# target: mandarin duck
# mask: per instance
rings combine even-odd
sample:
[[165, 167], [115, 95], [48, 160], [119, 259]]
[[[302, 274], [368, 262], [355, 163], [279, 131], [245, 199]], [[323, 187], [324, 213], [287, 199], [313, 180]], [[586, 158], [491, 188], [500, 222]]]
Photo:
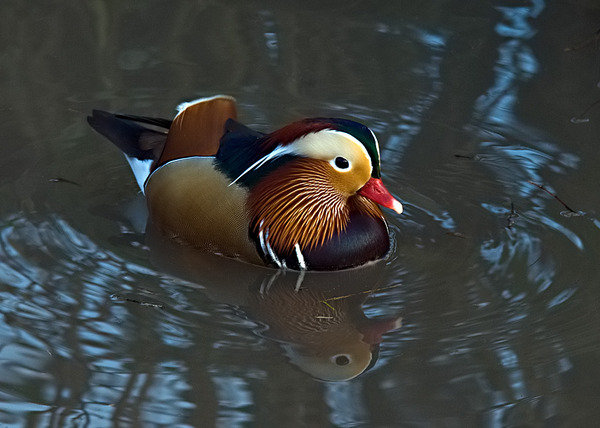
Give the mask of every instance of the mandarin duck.
[[374, 133], [364, 125], [347, 119], [329, 118], [313, 118], [297, 121], [269, 134], [257, 132], [236, 121], [236, 103], [232, 97], [220, 95], [180, 105], [178, 113], [173, 120], [117, 114], [96, 110], [88, 118], [89, 124], [123, 151], [147, 200], [150, 223], [169, 237], [193, 247], [260, 265], [299, 270], [337, 270], [358, 266], [384, 257], [390, 249], [389, 229], [379, 205], [401, 213], [403, 207], [384, 186], [381, 179], [379, 146]]

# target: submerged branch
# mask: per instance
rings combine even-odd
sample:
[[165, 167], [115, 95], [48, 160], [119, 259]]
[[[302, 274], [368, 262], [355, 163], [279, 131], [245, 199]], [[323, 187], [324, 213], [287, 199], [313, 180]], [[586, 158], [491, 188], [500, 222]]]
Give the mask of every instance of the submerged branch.
[[55, 177], [47, 179], [49, 182], [60, 183], [66, 183], [78, 186], [80, 186], [80, 184], [74, 181], [67, 179], [59, 177]]
[[328, 302], [330, 301], [334, 301], [343, 299], [351, 297], [362, 294], [370, 294], [374, 292], [386, 290], [399, 287], [401, 285], [397, 284], [381, 288], [372, 289], [346, 295], [333, 297], [322, 300], [322, 302], [331, 308], [334, 309]]
[[600, 103], [600, 99], [598, 99], [586, 108], [582, 113], [577, 116], [572, 118], [571, 122], [576, 124], [585, 123], [589, 122], [589, 118], [584, 117], [591, 109]]
[[564, 51], [575, 51], [580, 49], [590, 44], [599, 40], [600, 38], [600, 29], [598, 29], [594, 34], [594, 35], [575, 45], [564, 48]]
[[578, 214], [577, 213], [577, 211], [576, 211], [571, 208], [564, 202], [555, 194], [546, 189], [544, 186], [528, 180], [529, 183], [537, 187], [547, 193], [554, 198], [563, 205], [566, 209], [572, 213]]
[[515, 223], [515, 221], [514, 219], [518, 217], [518, 215], [514, 207], [514, 203], [512, 201], [511, 203], [511, 210], [507, 218], [507, 225], [506, 227], [510, 230]]

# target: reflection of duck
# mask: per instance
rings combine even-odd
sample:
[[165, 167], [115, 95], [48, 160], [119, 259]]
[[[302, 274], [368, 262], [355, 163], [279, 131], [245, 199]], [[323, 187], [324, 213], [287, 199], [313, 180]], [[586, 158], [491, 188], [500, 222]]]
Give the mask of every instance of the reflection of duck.
[[[291, 361], [303, 370], [319, 379], [337, 381], [350, 379], [360, 374], [375, 363], [382, 334], [400, 326], [399, 319], [370, 320], [364, 316], [361, 306], [367, 296], [369, 283], [364, 283], [367, 287], [354, 289], [355, 294], [340, 296], [340, 286], [337, 293], [330, 289], [321, 289], [311, 282], [312, 278], [304, 278], [303, 287], [295, 292], [289, 283], [271, 287], [267, 293], [256, 293], [252, 295], [247, 310], [252, 317], [267, 325], [268, 329], [264, 335], [282, 342]], [[346, 282], [344, 277], [337, 277], [335, 281]]]
[[317, 273], [274, 270], [255, 266], [197, 251], [189, 247], [178, 245], [171, 240], [165, 240], [160, 233], [149, 229], [148, 234], [153, 261], [158, 267], [184, 279], [202, 285], [205, 293], [213, 300], [239, 307], [253, 320], [265, 326], [258, 334], [282, 344], [291, 362], [318, 379], [334, 381], [346, 380], [357, 376], [375, 363], [383, 333], [400, 327], [400, 317], [370, 320], [365, 316], [361, 306], [372, 290], [377, 289], [382, 270], [380, 262], [358, 268], [335, 272], [321, 272]]
[[365, 126], [349, 120], [318, 118], [300, 120], [270, 134], [257, 133], [235, 121], [236, 111], [235, 100], [226, 96], [217, 96], [184, 105], [173, 121], [121, 115], [98, 111], [88, 118], [90, 124], [124, 151], [147, 198], [151, 221], [167, 235], [202, 249], [242, 259], [257, 264], [304, 270], [335, 270], [357, 266], [384, 256], [389, 250], [388, 227], [378, 204], [400, 213], [403, 207], [382, 185], [378, 143], [373, 133]]

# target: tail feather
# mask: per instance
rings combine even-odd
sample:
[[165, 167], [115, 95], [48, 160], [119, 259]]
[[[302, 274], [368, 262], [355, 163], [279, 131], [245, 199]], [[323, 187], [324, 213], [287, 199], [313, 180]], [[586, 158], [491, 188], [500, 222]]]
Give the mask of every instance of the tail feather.
[[134, 158], [141, 160], [150, 160], [155, 161], [159, 158], [163, 151], [171, 121], [164, 119], [154, 119], [136, 116], [122, 115], [118, 115], [100, 110], [93, 110], [92, 115], [87, 118], [89, 124], [98, 132], [112, 142], [128, 156]]
[[114, 114], [117, 118], [135, 122], [142, 124], [150, 125], [158, 128], [157, 131], [160, 132], [167, 132], [171, 126], [173, 121], [171, 119], [167, 119], [150, 117], [133, 115], [125, 114]]
[[104, 136], [124, 152], [142, 191], [146, 180], [152, 171], [169, 161], [192, 156], [214, 156], [218, 151], [221, 138], [225, 132], [225, 125], [229, 119], [236, 119], [236, 102], [231, 96], [217, 95], [212, 97], [199, 99], [179, 106], [179, 112], [174, 120], [111, 113], [100, 110], [93, 110], [92, 115], [87, 118], [88, 123], [99, 133]]

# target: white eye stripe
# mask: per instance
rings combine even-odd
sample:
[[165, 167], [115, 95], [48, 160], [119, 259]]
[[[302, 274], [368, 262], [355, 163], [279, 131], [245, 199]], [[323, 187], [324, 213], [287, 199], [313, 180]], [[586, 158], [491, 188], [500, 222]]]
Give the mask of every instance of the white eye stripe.
[[[243, 177], [250, 172], [258, 169], [268, 162], [283, 156], [290, 154], [323, 159], [323, 154], [319, 142], [322, 135], [338, 135], [353, 143], [358, 150], [362, 153], [372, 169], [372, 160], [366, 148], [360, 141], [350, 134], [342, 131], [328, 129], [308, 134], [300, 138], [291, 144], [283, 146], [278, 146], [271, 152], [262, 157], [251, 165], [229, 184], [230, 186], [236, 183]], [[337, 156], [328, 162], [338, 171], [345, 172], [351, 169], [352, 164], [348, 158], [344, 156]], [[348, 161], [349, 165], [347, 168], [340, 168], [335, 162], [337, 157], [342, 157]], [[379, 147], [374, 133], [370, 130], [376, 143], [377, 153], [379, 157]], [[328, 154], [333, 156], [333, 153]]]
[[285, 155], [294, 153], [292, 146], [277, 146], [274, 150], [261, 158], [255, 162], [230, 183], [229, 186], [234, 184], [241, 178], [249, 172], [255, 170], [259, 168], [267, 162], [277, 158]]

